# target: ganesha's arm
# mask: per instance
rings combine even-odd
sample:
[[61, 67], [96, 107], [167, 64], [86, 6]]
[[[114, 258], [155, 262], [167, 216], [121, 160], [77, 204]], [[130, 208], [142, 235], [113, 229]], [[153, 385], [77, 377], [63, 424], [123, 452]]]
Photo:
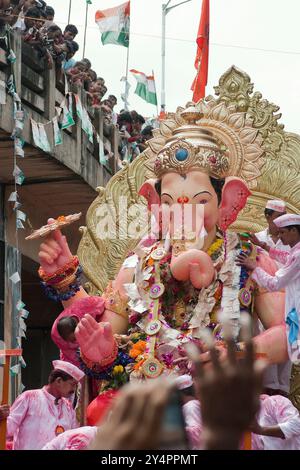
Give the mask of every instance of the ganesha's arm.
[[[114, 284], [114, 288], [119, 291], [121, 295], [125, 297], [127, 295], [124, 289], [123, 284], [132, 282], [133, 276], [133, 271], [134, 270], [130, 269], [121, 268], [117, 277], [113, 284]], [[90, 295], [84, 290], [85, 289], [81, 286], [79, 291], [70, 299], [62, 302], [64, 309], [68, 307], [78, 300], [85, 297], [87, 297]], [[102, 319], [104, 320], [102, 321], [110, 321], [108, 320]]]
[[106, 321], [110, 323], [114, 334], [126, 334], [128, 327], [128, 315], [129, 311], [128, 306], [128, 295], [124, 288], [124, 284], [132, 283], [134, 275], [134, 269], [130, 268], [121, 268], [115, 281], [109, 286], [104, 294], [106, 308], [101, 321], [105, 322]]
[[[283, 289], [276, 292], [271, 292], [261, 286], [257, 286], [255, 292], [255, 311], [259, 318], [265, 329], [279, 325], [284, 322], [285, 300], [285, 293]], [[272, 276], [273, 276], [278, 269], [276, 263], [267, 255], [263, 253], [259, 257], [257, 264], [265, 272]]]
[[284, 323], [285, 307], [285, 292], [268, 292], [266, 289], [258, 288], [255, 298], [255, 311], [262, 324], [265, 329], [280, 325], [280, 324]]
[[84, 289], [81, 285], [79, 291], [75, 293], [75, 295], [68, 300], [66, 301], [62, 301], [62, 302], [64, 309], [72, 305], [73, 303], [82, 298], [89, 297], [89, 295]]
[[288, 358], [286, 332], [286, 327], [284, 322], [285, 308], [285, 294], [283, 288], [290, 273], [286, 273], [286, 269], [274, 275], [277, 270], [274, 265], [274, 261], [266, 255], [260, 255], [258, 264], [259, 266], [254, 272], [253, 278], [257, 281], [259, 285], [256, 291], [255, 302], [255, 310], [265, 329], [267, 330], [254, 338], [255, 349], [257, 353], [266, 354], [267, 358], [270, 363], [276, 363], [285, 362]]
[[254, 345], [256, 353], [265, 354], [267, 359], [271, 363], [282, 363], [288, 360], [287, 341], [286, 330], [285, 323], [277, 326], [270, 328], [257, 336], [253, 338]]

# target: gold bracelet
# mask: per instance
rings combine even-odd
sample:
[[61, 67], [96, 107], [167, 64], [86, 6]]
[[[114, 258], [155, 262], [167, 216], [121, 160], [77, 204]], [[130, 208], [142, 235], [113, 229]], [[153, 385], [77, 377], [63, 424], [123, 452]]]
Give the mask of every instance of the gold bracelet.
[[79, 264], [79, 260], [77, 256], [73, 256], [71, 260], [53, 273], [50, 274], [45, 272], [43, 268], [41, 266], [38, 271], [39, 276], [43, 281], [47, 283], [57, 277], [65, 276], [67, 272], [69, 274], [77, 271]]
[[112, 284], [111, 282], [110, 282], [102, 296], [102, 297], [105, 301], [105, 305], [106, 309], [111, 311], [121, 316], [126, 319], [128, 319], [128, 314], [130, 310], [128, 306], [128, 301], [126, 298], [122, 298], [119, 292], [113, 289]]
[[64, 279], [64, 280], [57, 284], [54, 284], [52, 287], [60, 291], [65, 289], [69, 287], [70, 284], [74, 283], [74, 282], [76, 279], [76, 273], [74, 274], [72, 274]]

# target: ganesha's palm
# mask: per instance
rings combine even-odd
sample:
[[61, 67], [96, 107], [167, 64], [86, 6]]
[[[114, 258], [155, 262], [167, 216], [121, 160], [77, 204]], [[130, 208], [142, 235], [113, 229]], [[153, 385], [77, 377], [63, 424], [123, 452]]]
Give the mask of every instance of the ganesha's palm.
[[81, 351], [87, 359], [95, 363], [99, 363], [102, 360], [110, 356], [113, 350], [114, 340], [111, 325], [107, 323], [99, 323], [95, 322], [95, 329], [87, 337], [86, 332], [76, 332], [76, 338], [79, 344]]

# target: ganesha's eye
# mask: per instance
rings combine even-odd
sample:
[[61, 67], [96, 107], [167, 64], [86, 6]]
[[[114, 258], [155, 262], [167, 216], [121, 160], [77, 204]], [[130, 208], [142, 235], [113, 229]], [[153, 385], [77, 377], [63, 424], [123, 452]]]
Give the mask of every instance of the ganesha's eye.
[[170, 205], [169, 201], [162, 201], [162, 204], [165, 205], [170, 206]]
[[203, 204], [203, 205], [208, 203], [208, 200], [206, 199], [200, 199], [198, 202], [198, 204]]

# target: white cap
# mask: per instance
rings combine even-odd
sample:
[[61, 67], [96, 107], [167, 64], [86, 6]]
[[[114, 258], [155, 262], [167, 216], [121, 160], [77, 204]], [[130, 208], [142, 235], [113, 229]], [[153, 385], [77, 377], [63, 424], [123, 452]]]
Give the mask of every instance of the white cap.
[[175, 380], [176, 384], [178, 389], [181, 390], [191, 387], [193, 384], [193, 380], [191, 376], [187, 374], [179, 376]]
[[66, 373], [79, 382], [83, 377], [85, 375], [83, 371], [82, 371], [76, 366], [68, 362], [60, 360], [56, 360], [52, 362], [52, 364], [54, 369], [62, 371]]
[[286, 212], [286, 205], [284, 201], [280, 200], [269, 200], [266, 205], [266, 209], [269, 209], [278, 212], [282, 213]]
[[276, 225], [278, 228], [282, 228], [293, 225], [300, 225], [300, 215], [292, 214], [286, 214], [274, 219], [275, 226]]

